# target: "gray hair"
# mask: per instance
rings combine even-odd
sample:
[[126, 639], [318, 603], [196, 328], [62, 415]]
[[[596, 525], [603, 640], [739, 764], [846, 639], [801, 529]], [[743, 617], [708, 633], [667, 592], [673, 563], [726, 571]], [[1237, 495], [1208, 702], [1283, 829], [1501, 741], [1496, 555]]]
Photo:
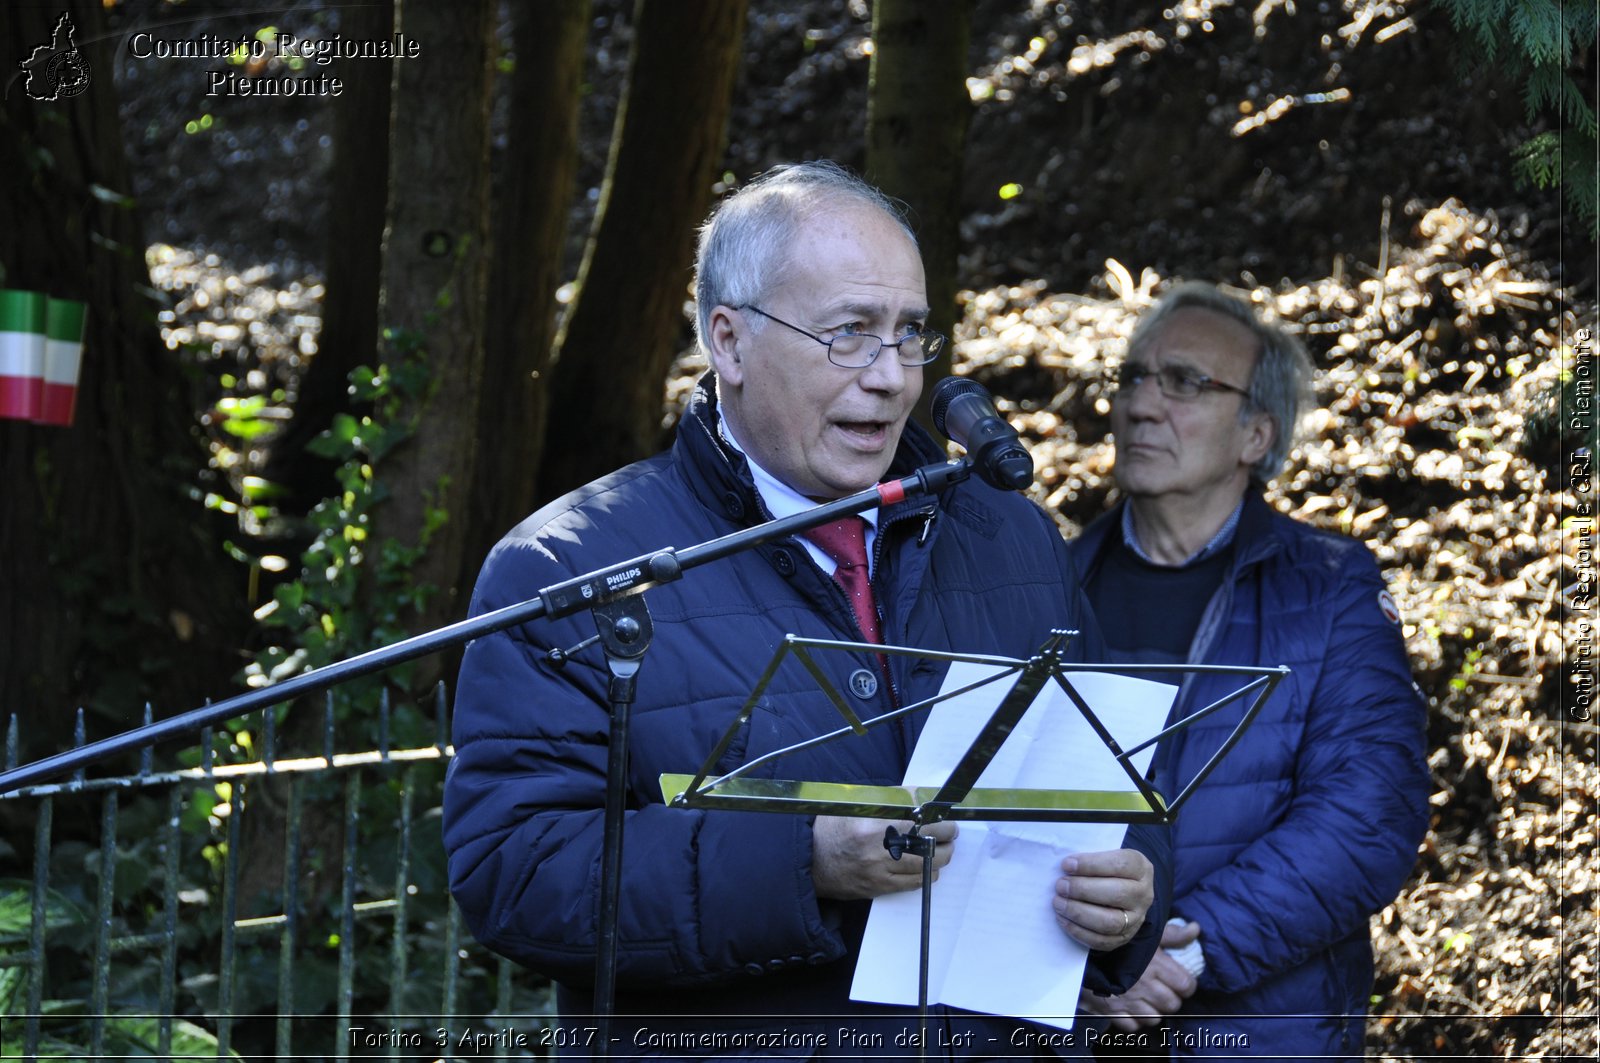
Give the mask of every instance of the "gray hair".
[[1202, 309], [1216, 313], [1244, 326], [1257, 339], [1257, 358], [1249, 381], [1247, 401], [1240, 407], [1240, 423], [1247, 423], [1253, 415], [1252, 408], [1267, 415], [1274, 422], [1274, 441], [1267, 451], [1251, 468], [1251, 481], [1263, 487], [1281, 471], [1292, 446], [1301, 413], [1311, 404], [1313, 367], [1301, 341], [1275, 325], [1263, 321], [1249, 304], [1226, 294], [1213, 285], [1201, 282], [1185, 282], [1169, 290], [1138, 324], [1127, 345], [1130, 355], [1150, 342], [1173, 314], [1182, 309]]
[[[700, 230], [695, 265], [696, 336], [702, 352], [708, 354], [709, 313], [719, 304], [739, 308], [759, 300], [777, 283], [788, 264], [788, 255], [803, 223], [847, 199], [883, 211], [916, 244], [916, 239], [897, 202], [835, 162], [823, 160], [775, 167], [728, 196]], [[756, 316], [750, 323], [753, 330], [763, 327], [765, 319]]]

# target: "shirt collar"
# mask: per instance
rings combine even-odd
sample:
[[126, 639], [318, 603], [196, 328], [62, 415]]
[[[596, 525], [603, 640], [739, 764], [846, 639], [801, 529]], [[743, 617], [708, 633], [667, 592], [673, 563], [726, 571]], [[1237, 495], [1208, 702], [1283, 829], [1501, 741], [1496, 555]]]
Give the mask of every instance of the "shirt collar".
[[[1242, 496], [1238, 504], [1213, 537], [1196, 552], [1183, 561], [1181, 565], [1168, 567], [1182, 567], [1213, 556], [1230, 545], [1235, 535], [1244, 509], [1244, 499]], [[1124, 544], [1142, 560], [1151, 564], [1159, 564], [1147, 554], [1138, 541], [1131, 505], [1123, 505], [1121, 527]]]
[[[735, 450], [744, 455], [750, 468], [758, 494], [772, 517], [783, 518], [814, 508], [818, 503], [800, 493], [771, 474], [742, 447], [728, 427], [725, 418], [718, 417], [718, 432], [722, 439]], [[877, 506], [858, 514], [869, 523], [870, 530], [876, 530], [879, 512]]]

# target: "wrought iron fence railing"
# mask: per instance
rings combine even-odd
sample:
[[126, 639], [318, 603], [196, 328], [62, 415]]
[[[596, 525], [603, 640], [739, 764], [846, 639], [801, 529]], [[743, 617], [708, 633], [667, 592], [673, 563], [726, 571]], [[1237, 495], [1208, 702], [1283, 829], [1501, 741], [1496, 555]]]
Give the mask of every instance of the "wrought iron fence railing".
[[[375, 744], [353, 751], [337, 750], [334, 693], [321, 698], [321, 722], [294, 721], [295, 741], [283, 737], [282, 706], [252, 714], [258, 724], [203, 732], [197, 747], [170, 756], [179, 767], [159, 770], [147, 747], [131, 773], [89, 778], [81, 769], [69, 779], [0, 794], [0, 813], [25, 827], [0, 843], [0, 1055], [94, 1057], [154, 1054], [160, 1058], [409, 1056], [422, 1047], [429, 1058], [449, 1057], [455, 1030], [489, 1028], [513, 1016], [550, 1015], [547, 989], [537, 979], [472, 942], [448, 893], [436, 816], [449, 747], [447, 698], [441, 684], [431, 699], [431, 714], [409, 709], [401, 748], [391, 748], [391, 707], [386, 693], [377, 699]], [[19, 737], [14, 716], [6, 736], [6, 769], [16, 768]], [[81, 713], [76, 745], [85, 744]]]

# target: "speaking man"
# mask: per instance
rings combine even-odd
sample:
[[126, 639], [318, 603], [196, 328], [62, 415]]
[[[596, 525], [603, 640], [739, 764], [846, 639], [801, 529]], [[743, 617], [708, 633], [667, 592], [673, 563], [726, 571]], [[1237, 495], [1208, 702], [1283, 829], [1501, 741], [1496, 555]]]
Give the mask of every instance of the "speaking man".
[[[805, 1051], [842, 1058], [907, 1052], [908, 1012], [848, 999], [855, 958], [871, 898], [920, 885], [919, 858], [891, 859], [880, 820], [670, 808], [661, 801], [660, 774], [695, 771], [731, 724], [785, 635], [1014, 656], [1033, 654], [1052, 628], [1087, 628], [1074, 571], [1050, 519], [1027, 500], [971, 479], [934, 498], [911, 499], [706, 565], [648, 594], [655, 636], [637, 680], [620, 908], [616, 1046], [626, 1055], [736, 1055], [795, 1055], [794, 1046], [754, 1047], [749, 1030], [808, 1034]], [[867, 488], [944, 458], [943, 450], [908, 418], [944, 337], [930, 330], [923, 269], [912, 233], [882, 194], [831, 163], [777, 169], [728, 198], [702, 231], [696, 263], [697, 336], [712, 369], [699, 383], [670, 450], [583, 487], [532, 516], [497, 545], [480, 575], [472, 610], [492, 611], [566, 578], [665, 546], [686, 547]], [[466, 652], [459, 682], [444, 827], [452, 888], [475, 935], [493, 948], [553, 978], [569, 1026], [592, 1010], [608, 725], [606, 669], [597, 649], [579, 653], [559, 671], [546, 651], [579, 645], [594, 629], [583, 615], [513, 628], [475, 641]], [[1154, 949], [1161, 919], [1152, 861], [1134, 850], [1050, 856], [1040, 868], [1039, 905], [1052, 905], [1061, 931], [1095, 952], [1086, 985], [1126, 988]], [[898, 785], [923, 719], [914, 712], [885, 725], [763, 765], [757, 776]], [[841, 726], [840, 715], [799, 668], [780, 670], [718, 766], [723, 771]], [[935, 695], [948, 665], [899, 655], [817, 653], [817, 663], [863, 718]], [[1004, 1054], [1020, 1021], [939, 1011], [933, 1054]], [[932, 827], [941, 868], [961, 846], [952, 823]]]

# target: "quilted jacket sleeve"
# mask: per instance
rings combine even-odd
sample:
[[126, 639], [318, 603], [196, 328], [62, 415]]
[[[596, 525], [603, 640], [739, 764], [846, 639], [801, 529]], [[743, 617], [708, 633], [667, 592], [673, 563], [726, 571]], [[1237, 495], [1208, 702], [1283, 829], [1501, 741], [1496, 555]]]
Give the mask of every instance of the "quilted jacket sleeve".
[[[452, 890], [473, 933], [492, 949], [572, 986], [591, 985], [596, 944], [609, 721], [605, 669], [577, 660], [558, 672], [542, 660], [548, 645], [571, 646], [594, 631], [586, 613], [575, 619], [528, 624], [477, 639], [468, 647], [461, 670], [455, 709], [455, 756], [445, 789], [444, 834]], [[682, 810], [634, 798], [626, 820], [619, 930], [618, 978], [663, 987], [711, 982], [773, 957], [800, 956], [814, 963], [842, 956], [845, 943], [822, 919], [810, 880], [810, 825], [805, 817]], [[504, 542], [486, 563], [473, 608], [478, 614], [522, 600], [561, 574], [536, 544]], [[635, 779], [635, 793], [648, 789], [646, 781]]]
[[1330, 599], [1315, 604], [1332, 615], [1323, 667], [1310, 696], [1304, 733], [1296, 757], [1288, 816], [1175, 902], [1174, 913], [1201, 923], [1207, 967], [1201, 987], [1228, 992], [1244, 990], [1365, 928], [1369, 917], [1392, 900], [1408, 875], [1427, 824], [1430, 777], [1425, 760], [1425, 708], [1411, 677], [1398, 626], [1379, 609], [1383, 581], [1369, 552], [1358, 546], [1341, 553]]

